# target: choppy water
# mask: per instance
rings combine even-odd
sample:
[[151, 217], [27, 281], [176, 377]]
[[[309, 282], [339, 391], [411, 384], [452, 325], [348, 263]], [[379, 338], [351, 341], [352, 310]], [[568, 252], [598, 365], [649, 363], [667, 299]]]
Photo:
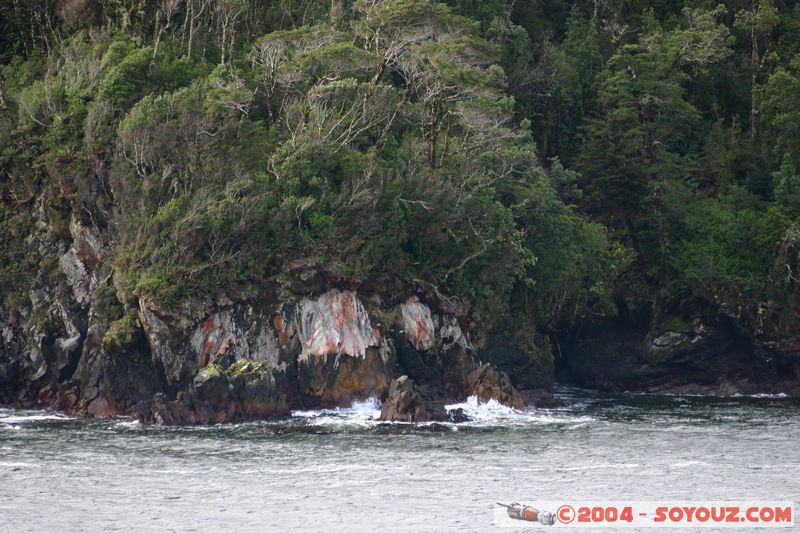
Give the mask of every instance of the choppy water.
[[386, 425], [376, 422], [377, 406], [369, 401], [344, 410], [295, 412], [292, 421], [194, 428], [152, 428], [121, 420], [92, 420], [31, 411], [0, 410], [0, 531], [71, 531], [76, 530], [177, 531], [493, 531], [493, 502], [552, 500], [800, 500], [800, 409], [795, 401], [783, 398], [712, 398], [669, 396], [613, 396], [563, 387], [558, 394], [568, 405], [558, 409], [517, 412], [499, 405], [461, 404], [476, 422], [455, 426], [430, 426], [412, 429], [404, 425]]

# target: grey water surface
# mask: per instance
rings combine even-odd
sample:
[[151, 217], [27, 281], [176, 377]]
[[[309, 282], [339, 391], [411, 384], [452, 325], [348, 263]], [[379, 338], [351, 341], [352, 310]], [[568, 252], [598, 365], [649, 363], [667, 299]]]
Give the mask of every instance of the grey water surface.
[[[296, 412], [290, 421], [190, 428], [145, 427], [126, 420], [96, 420], [36, 411], [0, 410], [0, 531], [511, 531], [493, 526], [494, 502], [550, 500], [800, 500], [800, 409], [795, 400], [780, 398], [712, 398], [673, 396], [612, 395], [562, 387], [556, 395], [566, 402], [565, 407], [517, 412], [496, 404], [478, 405], [473, 401], [462, 405], [476, 420], [465, 425], [425, 426], [414, 429], [402, 424], [384, 425], [374, 420], [378, 413], [375, 401], [356, 404], [350, 409]], [[527, 530], [546, 531], [546, 526], [532, 525]]]

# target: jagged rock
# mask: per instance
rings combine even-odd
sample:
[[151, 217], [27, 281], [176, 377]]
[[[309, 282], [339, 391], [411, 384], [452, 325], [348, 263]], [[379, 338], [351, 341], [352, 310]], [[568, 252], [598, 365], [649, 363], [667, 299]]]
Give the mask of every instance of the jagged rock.
[[387, 421], [421, 422], [426, 421], [445, 421], [449, 419], [442, 403], [434, 401], [425, 397], [421, 389], [409, 377], [404, 375], [392, 381], [388, 397], [382, 404], [380, 420]]
[[524, 401], [522, 395], [513, 387], [508, 376], [505, 372], [499, 370], [488, 364], [484, 364], [471, 373], [469, 377], [471, 392], [480, 399], [487, 401], [493, 399], [501, 403], [517, 409], [524, 409]]

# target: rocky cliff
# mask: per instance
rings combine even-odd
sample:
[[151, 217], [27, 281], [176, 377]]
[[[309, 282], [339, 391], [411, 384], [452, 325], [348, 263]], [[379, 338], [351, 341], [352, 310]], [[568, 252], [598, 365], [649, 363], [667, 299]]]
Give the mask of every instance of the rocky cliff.
[[[289, 416], [291, 409], [346, 406], [355, 400], [373, 397], [386, 400], [394, 379], [413, 379], [426, 390], [425, 400], [440, 408], [446, 401], [460, 401], [472, 394], [522, 407], [522, 399], [505, 373], [481, 362], [481, 355], [453, 314], [435, 311], [414, 293], [388, 304], [380, 293], [361, 294], [353, 290], [330, 288], [314, 296], [254, 297], [247, 301], [227, 302], [212, 309], [186, 304], [168, 311], [143, 298], [125, 310], [115, 299], [109, 275], [103, 279], [104, 246], [101, 237], [75, 219], [70, 225], [71, 246], [50, 242], [59, 252], [56, 270], [36, 273], [29, 300], [0, 308], [0, 404], [52, 408], [74, 413], [106, 417], [128, 414], [150, 424], [205, 424]], [[406, 419], [429, 419], [426, 408]]]
[[[41, 407], [100, 417], [127, 415], [156, 424], [205, 424], [289, 416], [292, 409], [345, 406], [356, 400], [374, 397], [384, 401], [382, 415], [385, 420], [450, 420], [443, 405], [472, 395], [522, 408], [524, 397], [535, 403], [547, 403], [549, 394], [530, 390], [547, 385], [555, 369], [526, 355], [500, 334], [478, 335], [470, 321], [411, 284], [383, 285], [328, 275], [312, 264], [298, 262], [274, 279], [272, 291], [202, 304], [188, 299], [168, 309], [143, 296], [123, 305], [118, 299], [109, 263], [107, 237], [96, 225], [72, 214], [59, 233], [54, 232], [52, 221], [40, 212], [26, 244], [39, 256], [23, 291], [5, 299], [0, 307], [0, 404], [21, 407]], [[555, 344], [560, 379], [596, 388], [722, 394], [773, 392], [800, 395], [800, 345], [794, 337], [763, 337], [725, 313], [709, 313], [686, 320], [637, 322], [618, 318], [580, 323]]]
[[559, 380], [578, 384], [586, 387], [617, 391], [644, 391], [728, 396], [767, 393], [800, 396], [800, 339], [791, 335], [768, 335], [756, 332], [736, 316], [715, 310], [690, 317], [673, 316], [666, 320], [654, 320], [647, 318], [638, 321], [619, 316], [581, 324], [560, 339], [556, 373]]

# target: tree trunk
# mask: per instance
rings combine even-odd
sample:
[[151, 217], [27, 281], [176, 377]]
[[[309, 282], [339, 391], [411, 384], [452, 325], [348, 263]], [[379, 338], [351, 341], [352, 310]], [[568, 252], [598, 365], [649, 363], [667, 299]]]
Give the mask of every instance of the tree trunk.
[[187, 59], [191, 60], [192, 44], [194, 28], [194, 0], [188, 0], [189, 8], [189, 29], [187, 45]]
[[757, 116], [758, 112], [756, 106], [756, 92], [759, 67], [760, 63], [758, 45], [758, 36], [757, 19], [759, 14], [760, 6], [759, 0], [753, 0], [752, 5], [751, 44], [751, 133], [750, 137], [751, 145], [755, 145], [758, 132]]
[[152, 58], [155, 59], [157, 55], [159, 45], [162, 32], [161, 25], [160, 20], [161, 22], [161, 10], [158, 10], [156, 14], [155, 31], [155, 36], [153, 52]]

